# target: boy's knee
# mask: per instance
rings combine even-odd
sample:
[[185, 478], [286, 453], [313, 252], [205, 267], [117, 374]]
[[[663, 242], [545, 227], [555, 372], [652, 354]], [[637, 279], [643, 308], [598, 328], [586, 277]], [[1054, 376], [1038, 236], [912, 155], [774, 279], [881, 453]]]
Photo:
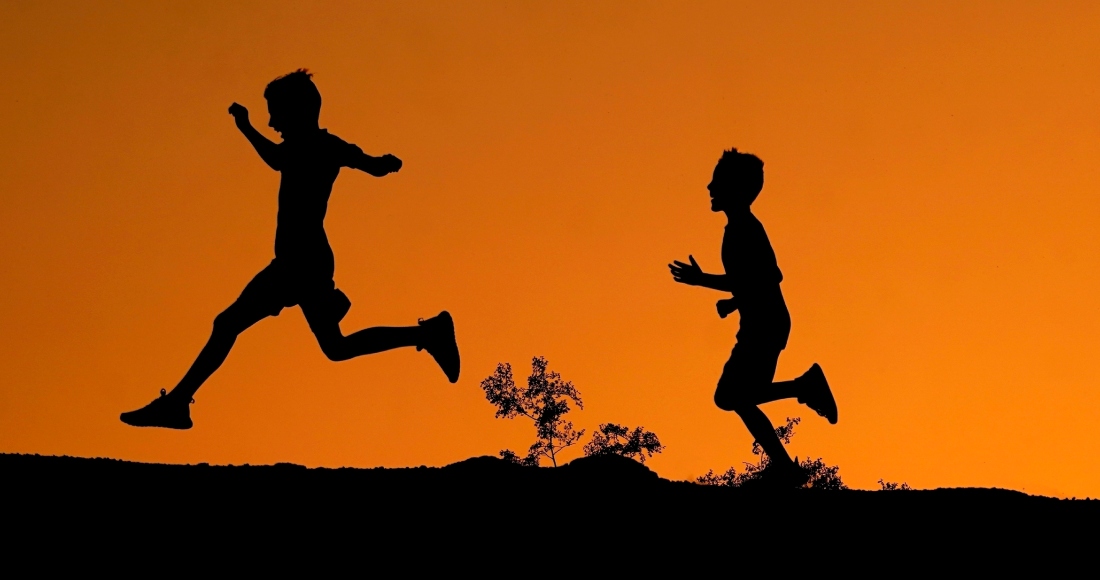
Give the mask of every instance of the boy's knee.
[[746, 410], [755, 405], [745, 395], [740, 389], [728, 388], [723, 388], [721, 385], [716, 391], [714, 397], [714, 402], [716, 406], [724, 411], [737, 412], [740, 416]]
[[724, 411], [736, 411], [741, 405], [739, 398], [728, 393], [724, 393], [720, 388], [714, 395], [714, 402], [718, 408]]
[[352, 358], [343, 340], [329, 339], [324, 340], [319, 340], [319, 345], [322, 351], [329, 360], [336, 362], [347, 360]]

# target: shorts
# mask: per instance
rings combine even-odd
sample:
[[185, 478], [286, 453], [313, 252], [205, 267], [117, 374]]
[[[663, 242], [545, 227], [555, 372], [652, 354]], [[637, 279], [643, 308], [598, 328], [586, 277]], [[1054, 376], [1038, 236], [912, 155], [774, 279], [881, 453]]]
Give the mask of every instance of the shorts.
[[781, 349], [771, 346], [740, 342], [732, 350], [730, 358], [725, 365], [714, 396], [715, 404], [724, 410], [734, 410], [743, 404], [754, 404], [753, 401], [758, 400], [755, 395], [770, 386], [774, 378]]
[[330, 270], [326, 272], [315, 269], [291, 267], [276, 258], [249, 282], [236, 301], [237, 306], [255, 314], [265, 316], [278, 316], [283, 308], [299, 305], [310, 319], [333, 319], [337, 322], [343, 319], [352, 304], [343, 292], [336, 288]]
[[739, 298], [740, 321], [737, 336], [738, 342], [755, 349], [766, 348], [782, 350], [786, 347], [791, 330], [791, 318], [781, 293], [777, 291], [773, 294]]

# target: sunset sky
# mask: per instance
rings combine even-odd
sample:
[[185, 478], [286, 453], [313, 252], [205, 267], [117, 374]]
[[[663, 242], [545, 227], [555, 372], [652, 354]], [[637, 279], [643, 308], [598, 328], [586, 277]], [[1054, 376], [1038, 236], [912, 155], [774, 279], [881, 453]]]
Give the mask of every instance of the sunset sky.
[[[0, 452], [101, 456], [140, 461], [361, 467], [439, 465], [531, 444], [531, 424], [497, 419], [478, 385], [501, 362], [511, 362], [522, 379], [537, 354], [581, 390], [586, 408], [571, 415], [578, 428], [613, 422], [654, 430], [668, 449], [648, 463], [665, 478], [685, 479], [750, 461], [752, 439], [736, 415], [715, 408], [711, 396], [738, 329], [736, 315], [721, 321], [713, 309], [719, 293], [672, 283], [666, 263], [693, 254], [705, 270], [717, 272], [724, 217], [710, 212], [706, 185], [721, 150], [736, 146], [765, 160], [766, 185], [754, 208], [776, 249], [794, 327], [776, 378], [791, 379], [819, 361], [837, 396], [840, 422], [834, 426], [792, 401], [764, 406], [772, 421], [802, 417], [790, 454], [836, 463], [849, 486], [875, 489], [880, 478], [919, 487], [994, 486], [1058, 496], [1100, 496], [1100, 172], [1100, 4], [1093, 2], [535, 2], [159, 3], [11, 1], [0, 4], [0, 371]], [[375, 155], [391, 152], [404, 160], [402, 172], [379, 179], [346, 169], [336, 182], [325, 226], [336, 255], [336, 283], [354, 302], [342, 329], [410, 324], [446, 309], [454, 315], [463, 362], [462, 379], [452, 386], [426, 353], [405, 349], [334, 364], [325, 358], [296, 307], [243, 333], [227, 362], [197, 394], [191, 431], [131, 428], [117, 418], [174, 386], [208, 337], [213, 318], [272, 257], [279, 176], [261, 161], [225, 111], [234, 100], [251, 109], [253, 123], [271, 138], [262, 91], [273, 77], [307, 66], [324, 97], [320, 126]]]

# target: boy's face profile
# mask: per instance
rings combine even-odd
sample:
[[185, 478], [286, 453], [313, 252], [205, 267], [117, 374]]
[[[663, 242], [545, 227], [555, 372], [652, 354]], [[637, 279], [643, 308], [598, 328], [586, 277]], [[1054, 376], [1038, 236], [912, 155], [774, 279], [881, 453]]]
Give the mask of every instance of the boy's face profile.
[[715, 167], [711, 181], [706, 188], [710, 191], [711, 203], [711, 210], [714, 212], [721, 212], [726, 211], [735, 207], [737, 197], [735, 184], [726, 171], [720, 165]]
[[286, 137], [285, 133], [288, 129], [289, 123], [288, 115], [285, 106], [280, 106], [277, 100], [268, 99], [268, 109], [270, 118], [269, 123], [270, 127], [281, 134]]
[[[278, 99], [267, 99], [270, 119], [268, 125], [282, 135], [284, 139], [309, 131], [312, 123], [305, 119], [298, 109]], [[315, 121], [312, 126], [316, 125]]]

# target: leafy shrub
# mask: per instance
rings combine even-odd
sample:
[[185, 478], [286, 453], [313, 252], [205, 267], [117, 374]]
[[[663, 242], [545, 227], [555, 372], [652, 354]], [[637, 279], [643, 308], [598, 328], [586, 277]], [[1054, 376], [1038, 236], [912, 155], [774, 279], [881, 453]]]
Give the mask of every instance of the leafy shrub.
[[598, 432], [594, 433], [590, 442], [585, 445], [583, 449], [585, 456], [605, 455], [618, 455], [631, 458], [644, 463], [648, 457], [661, 452], [664, 448], [655, 433], [646, 430], [642, 427], [630, 428], [611, 423], [605, 423], [600, 425]]
[[504, 449], [499, 452], [500, 457], [507, 462], [523, 466], [538, 467], [538, 460], [537, 456], [528, 456], [521, 458], [514, 452], [509, 449]]

